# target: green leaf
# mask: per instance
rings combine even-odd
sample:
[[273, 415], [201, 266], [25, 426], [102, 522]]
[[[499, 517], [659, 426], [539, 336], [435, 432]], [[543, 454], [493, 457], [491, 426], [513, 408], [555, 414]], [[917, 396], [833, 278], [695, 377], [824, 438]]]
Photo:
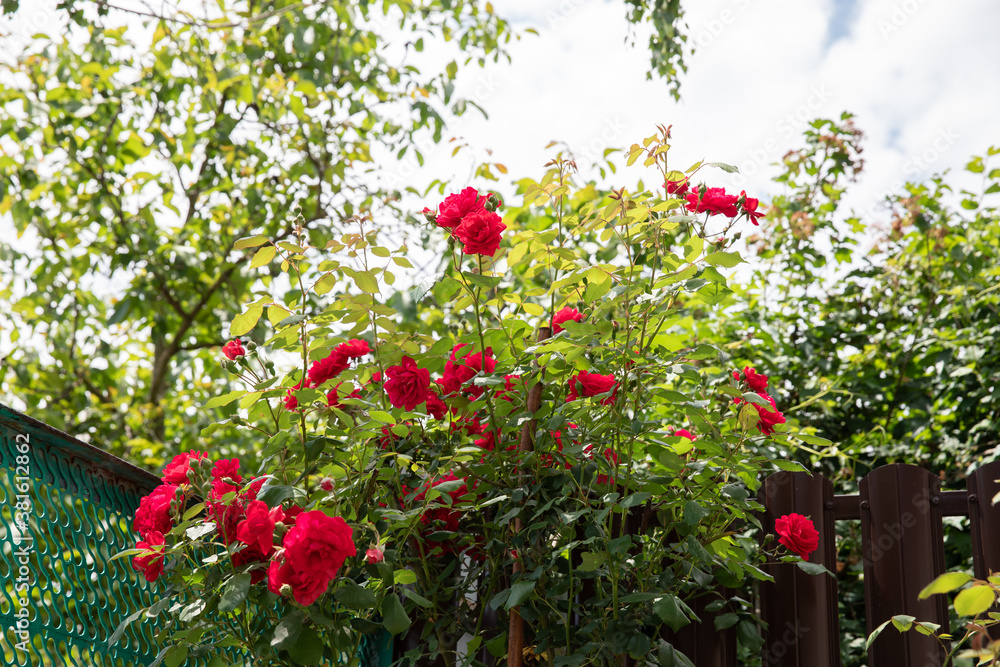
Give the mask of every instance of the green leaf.
[[685, 524], [691, 526], [698, 524], [701, 520], [709, 515], [709, 511], [704, 508], [694, 500], [690, 500], [685, 505], [683, 513], [683, 519]]
[[878, 626], [869, 636], [866, 642], [865, 647], [865, 651], [867, 652], [872, 644], [890, 622], [889, 619]]
[[704, 258], [707, 263], [714, 266], [721, 266], [725, 268], [733, 268], [744, 261], [738, 252], [715, 252], [708, 255]]
[[376, 606], [377, 600], [375, 593], [368, 588], [354, 584], [348, 584], [334, 591], [334, 598], [347, 608], [361, 610], [373, 608]]
[[164, 657], [164, 664], [168, 667], [178, 667], [186, 661], [188, 656], [188, 647], [185, 645], [179, 645], [171, 648]]
[[581, 564], [577, 569], [584, 572], [589, 572], [598, 569], [606, 560], [609, 555], [605, 552], [594, 553], [592, 552], [585, 552], [581, 554]]
[[531, 594], [534, 589], [536, 583], [533, 579], [529, 581], [520, 581], [512, 585], [510, 589], [510, 594], [504, 606], [505, 609], [509, 611], [510, 609], [523, 603]]
[[250, 265], [251, 268], [256, 268], [267, 265], [269, 263], [274, 259], [277, 251], [274, 246], [269, 245], [259, 249], [252, 258]]
[[239, 250], [258, 247], [267, 243], [267, 238], [261, 234], [243, 238], [236, 241], [234, 248]]
[[431, 601], [416, 593], [412, 589], [406, 588], [402, 590], [404, 595], [418, 605], [425, 608], [432, 608], [433, 604]]
[[355, 283], [358, 287], [358, 288], [367, 293], [376, 294], [379, 292], [378, 282], [374, 274], [368, 271], [356, 271], [353, 276]]
[[739, 621], [739, 616], [735, 613], [727, 613], [717, 616], [714, 621], [714, 624], [716, 631], [721, 631], [733, 626]]
[[900, 632], [908, 631], [912, 626], [915, 617], [907, 615], [896, 615], [890, 619], [895, 628]]
[[243, 573], [232, 577], [223, 587], [222, 592], [218, 606], [218, 611], [224, 614], [232, 611], [245, 601], [251, 584], [251, 573]]
[[298, 638], [287, 650], [290, 657], [298, 663], [304, 665], [319, 665], [323, 655], [324, 645], [317, 631], [311, 627], [304, 627], [301, 632]]
[[917, 597], [920, 599], [925, 599], [933, 594], [947, 593], [960, 588], [972, 579], [971, 575], [960, 572], [949, 572], [939, 576], [922, 590]]
[[808, 574], [813, 575], [829, 574], [831, 576], [835, 576], [826, 567], [818, 563], [813, 563], [806, 561], [801, 561], [796, 562], [796, 564], [800, 569]]
[[384, 628], [393, 635], [397, 635], [403, 632], [411, 625], [411, 621], [401, 603], [397, 595], [390, 593], [383, 600], [381, 608]]
[[400, 569], [393, 572], [394, 583], [404, 585], [416, 583], [417, 579], [416, 575], [412, 570], [404, 569]]
[[680, 607], [676, 598], [670, 595], [666, 595], [653, 603], [653, 609], [657, 616], [675, 632], [691, 622]]
[[302, 625], [304, 618], [303, 613], [297, 610], [293, 610], [284, 616], [275, 628], [270, 644], [273, 648], [284, 650], [291, 646], [298, 638], [302, 630]]
[[208, 400], [204, 405], [204, 409], [210, 409], [227, 405], [247, 394], [246, 390], [236, 390], [223, 395], [214, 397]]
[[995, 591], [987, 585], [983, 584], [973, 586], [958, 593], [954, 601], [954, 606], [956, 613], [960, 616], [977, 616], [986, 611], [994, 604], [996, 595]]
[[235, 316], [230, 326], [230, 336], [235, 337], [243, 336], [253, 329], [263, 312], [263, 306], [252, 306], [247, 312]]

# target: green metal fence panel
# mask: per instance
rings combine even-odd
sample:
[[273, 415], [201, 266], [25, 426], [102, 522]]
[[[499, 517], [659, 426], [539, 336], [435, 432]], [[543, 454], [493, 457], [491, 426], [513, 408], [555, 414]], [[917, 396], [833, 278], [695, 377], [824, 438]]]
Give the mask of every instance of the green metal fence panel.
[[[160, 588], [134, 571], [129, 558], [110, 560], [116, 553], [135, 546], [136, 536], [131, 530], [132, 518], [141, 498], [159, 484], [158, 477], [0, 404], [0, 631], [0, 663], [6, 666], [31, 667], [147, 667], [160, 651], [154, 637], [163, 624], [147, 618], [131, 624], [114, 647], [107, 642], [123, 619], [156, 601]], [[361, 667], [386, 667], [391, 655], [385, 635], [363, 644]], [[207, 661], [188, 660], [189, 667], [197, 667]], [[234, 664], [242, 661], [237, 653], [229, 658]]]

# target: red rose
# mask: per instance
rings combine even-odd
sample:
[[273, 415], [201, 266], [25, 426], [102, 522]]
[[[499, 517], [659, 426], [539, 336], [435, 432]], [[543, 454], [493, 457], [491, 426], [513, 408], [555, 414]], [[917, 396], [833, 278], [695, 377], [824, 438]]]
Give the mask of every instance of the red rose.
[[[616, 469], [619, 463], [619, 458], [612, 448], [606, 448], [603, 453], [605, 459]], [[596, 478], [597, 484], [607, 484], [611, 482], [611, 479], [609, 475], [603, 473], [599, 473]], [[592, 444], [585, 447], [584, 452], [588, 457], [593, 458], [593, 454], [594, 450]]]
[[371, 564], [375, 564], [384, 561], [384, 552], [377, 548], [369, 548], [366, 552], [366, 559], [367, 563]]
[[317, 386], [338, 375], [349, 367], [347, 359], [340, 355], [335, 350], [326, 357], [313, 363], [310, 367], [307, 374], [308, 380], [308, 385]]
[[350, 360], [362, 357], [370, 353], [367, 341], [353, 338], [350, 342], [338, 344], [327, 357], [312, 364], [308, 372], [309, 385], [318, 386], [338, 375], [349, 367]]
[[507, 228], [498, 214], [482, 209], [470, 213], [463, 217], [461, 222], [454, 230], [454, 235], [463, 245], [463, 253], [468, 254], [477, 254], [492, 257], [497, 251], [501, 242], [501, 233]]
[[234, 360], [245, 355], [245, 351], [239, 339], [235, 339], [223, 345], [222, 352], [229, 360]]
[[793, 513], [778, 518], [775, 523], [775, 531], [779, 536], [779, 543], [798, 555], [804, 560], [808, 561], [810, 554], [818, 548], [819, 535], [812, 521], [803, 515]]
[[[339, 392], [339, 387], [344, 383], [340, 383], [327, 393], [327, 401], [329, 407], [343, 410], [346, 406], [340, 403], [341, 399]], [[361, 398], [360, 389], [354, 389], [351, 393], [346, 395], [343, 399], [357, 399]]]
[[456, 357], [463, 348], [469, 346], [468, 344], [459, 344], [454, 347], [446, 366], [443, 376], [437, 383], [441, 386], [443, 395], [449, 396], [462, 391], [474, 398], [478, 398], [484, 393], [484, 387], [468, 384], [479, 372], [492, 373], [495, 369], [496, 364], [491, 347], [487, 347], [484, 353], [479, 354], [471, 353], [460, 359]]
[[670, 434], [675, 437], [681, 437], [686, 438], [692, 441], [696, 440], [696, 437], [686, 429], [677, 429]]
[[[785, 423], [785, 418], [781, 412], [777, 410], [775, 400], [767, 394], [762, 392], [756, 392], [757, 395], [769, 402], [773, 410], [769, 410], [762, 406], [754, 404], [759, 416], [757, 426], [759, 431], [765, 435], [773, 434], [775, 425]], [[743, 402], [741, 398], [735, 398], [734, 403], [738, 405]]]
[[247, 507], [245, 518], [237, 527], [236, 536], [239, 541], [249, 546], [256, 546], [261, 554], [266, 557], [273, 551], [273, 537], [275, 522], [270, 509], [264, 501], [252, 500]]
[[763, 213], [758, 213], [757, 210], [759, 203], [758, 199], [746, 197], [746, 192], [742, 190], [740, 198], [744, 199], [743, 210], [746, 215], [755, 226], [759, 226], [758, 220], [763, 217]]
[[189, 483], [189, 473], [191, 470], [191, 463], [207, 457], [207, 452], [195, 452], [180, 453], [171, 460], [164, 468], [162, 478], [165, 483], [172, 484], [185, 484]]
[[280, 594], [283, 585], [288, 584], [297, 603], [307, 606], [313, 603], [326, 592], [332, 579], [348, 557], [356, 556], [356, 548], [353, 542], [353, 531], [341, 517], [331, 517], [319, 510], [300, 513], [294, 526], [285, 536], [282, 543], [283, 553], [272, 561], [268, 574], [270, 591]]
[[570, 378], [569, 383], [569, 393], [567, 397], [567, 402], [575, 400], [581, 397], [591, 397], [609, 392], [613, 393], [601, 401], [601, 405], [609, 405], [614, 402], [617, 392], [617, 383], [613, 375], [603, 375], [580, 371], [577, 375]]
[[554, 315], [552, 320], [554, 333], [558, 334], [565, 329], [561, 326], [564, 322], [571, 320], [578, 323], [583, 321], [584, 315], [575, 309], [569, 307], [565, 307]]
[[151, 493], [140, 500], [140, 505], [134, 516], [133, 529], [147, 541], [153, 533], [168, 533], [174, 524], [170, 508], [172, 503], [178, 496], [178, 486], [174, 484], [162, 484], [154, 489]]
[[744, 367], [743, 371], [734, 371], [733, 376], [738, 381], [745, 381], [749, 387], [751, 391], [758, 392], [766, 392], [768, 381], [768, 376], [756, 372], [754, 367]]
[[290, 411], [294, 411], [298, 409], [298, 399], [293, 393], [303, 388], [309, 388], [312, 386], [308, 378], [304, 381], [301, 381], [287, 390], [286, 396], [284, 400], [285, 408]]
[[689, 181], [686, 179], [675, 181], [666, 181], [665, 184], [666, 192], [669, 194], [675, 194], [679, 197], [683, 197], [687, 193], [689, 185]]
[[505, 400], [509, 402], [513, 402], [514, 398], [512, 394], [515, 390], [524, 391], [524, 381], [522, 380], [520, 375], [504, 375], [505, 385], [504, 390], [496, 395], [498, 399]]
[[697, 190], [688, 193], [686, 197], [687, 207], [690, 211], [698, 213], [707, 212], [711, 215], [721, 214], [731, 218], [738, 216], [737, 202], [739, 198], [735, 195], [728, 195], [723, 188], [708, 188], [703, 191]]
[[[480, 196], [475, 188], [467, 187], [459, 193], [448, 195], [439, 207], [439, 213], [436, 219], [436, 224], [451, 231], [458, 227], [466, 215], [476, 211], [485, 210], [486, 196]], [[424, 213], [427, 214], [430, 210], [425, 208]]]
[[[241, 484], [243, 479], [239, 472], [239, 459], [233, 458], [231, 459], [222, 459], [216, 462], [213, 466], [212, 472], [213, 484], [225, 479], [231, 479], [233, 484]], [[232, 490], [238, 489], [234, 486]]]
[[[442, 494], [450, 496], [450, 503], [447, 503], [439, 496], [427, 502], [427, 508], [421, 516], [420, 521], [425, 528], [444, 531], [457, 532], [462, 512], [455, 507], [461, 504], [460, 498], [468, 493], [468, 489], [465, 478], [461, 478], [462, 484], [456, 488]], [[426, 494], [429, 489], [445, 483], [460, 480], [452, 472], [435, 480], [427, 480], [422, 491], [413, 498], [413, 505], [424, 505]], [[450, 541], [441, 545], [447, 551], [454, 551], [454, 545]]]
[[144, 540], [137, 543], [137, 548], [147, 550], [147, 552], [134, 557], [132, 563], [135, 570], [141, 572], [148, 582], [154, 582], [163, 572], [164, 548], [164, 538], [162, 533], [153, 531]]
[[407, 410], [412, 410], [418, 405], [426, 401], [430, 384], [429, 371], [418, 367], [412, 358], [404, 356], [400, 365], [390, 367], [385, 371], [388, 378], [384, 384], [385, 391], [393, 407], [401, 407]]
[[428, 389], [426, 397], [426, 413], [438, 420], [443, 420], [447, 414], [448, 409], [446, 404], [440, 399], [436, 393]]

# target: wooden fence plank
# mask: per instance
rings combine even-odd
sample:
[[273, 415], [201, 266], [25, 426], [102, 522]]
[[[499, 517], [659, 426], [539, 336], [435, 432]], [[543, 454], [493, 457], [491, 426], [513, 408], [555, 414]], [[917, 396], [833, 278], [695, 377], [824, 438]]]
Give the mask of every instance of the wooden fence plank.
[[[977, 469], [967, 478], [968, 500], [968, 514], [970, 521], [971, 542], [975, 577], [983, 580], [990, 575], [1000, 573], [1000, 542], [997, 538], [1000, 533], [1000, 504], [994, 505], [993, 497], [1000, 492], [1000, 461], [995, 461]], [[987, 629], [990, 636], [993, 640], [1000, 639], [1000, 624]], [[1000, 605], [996, 605], [991, 611], [1000, 613]]]
[[[712, 595], [703, 595], [696, 599], [685, 601], [701, 621], [684, 627], [672, 634], [667, 628], [664, 632], [664, 638], [691, 660], [696, 667], [740, 667], [737, 658], [737, 642], [735, 626], [719, 631], [715, 629], [715, 618], [729, 610], [724, 608], [718, 612], [709, 612], [704, 607], [719, 598]], [[734, 591], [723, 591], [724, 596], [728, 598]]]
[[[867, 632], [871, 632], [894, 615], [907, 614], [942, 626], [941, 632], [948, 632], [947, 596], [935, 596], [923, 601], [918, 599], [919, 590], [945, 571], [940, 480], [926, 469], [910, 465], [894, 464], [875, 469], [860, 481], [861, 512]], [[899, 633], [893, 628], [887, 628], [875, 641], [869, 651], [870, 667], [936, 667], [944, 663], [945, 652], [936, 639], [914, 632]]]
[[[760, 587], [762, 619], [768, 624], [762, 656], [762, 665], [781, 667], [840, 667], [840, 639], [836, 579], [827, 575], [811, 575], [804, 572], [795, 564], [773, 563], [764, 568], [775, 579], [774, 583], [762, 582]], [[819, 475], [813, 476], [803, 472], [779, 472], [768, 477], [761, 488], [760, 499], [766, 510], [761, 521], [765, 534], [774, 535], [774, 522], [783, 515], [796, 513], [811, 517], [820, 535], [818, 550], [810, 556], [810, 562], [822, 564], [832, 572], [836, 572], [835, 512], [833, 486], [830, 481]]]

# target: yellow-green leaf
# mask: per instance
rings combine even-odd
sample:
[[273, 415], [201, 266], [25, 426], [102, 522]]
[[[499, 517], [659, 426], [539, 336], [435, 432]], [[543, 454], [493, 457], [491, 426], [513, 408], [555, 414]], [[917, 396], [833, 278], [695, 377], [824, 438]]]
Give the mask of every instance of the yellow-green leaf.
[[324, 275], [320, 278], [314, 286], [313, 290], [316, 294], [323, 295], [328, 293], [336, 283], [338, 277], [337, 274], [331, 272]]
[[236, 337], [244, 335], [253, 329], [262, 314], [263, 310], [263, 306], [252, 306], [246, 313], [240, 314], [235, 316], [230, 326], [230, 335]]
[[283, 320], [291, 315], [291, 312], [280, 306], [272, 305], [267, 308], [267, 315], [268, 319], [272, 325], [276, 325]]
[[355, 273], [354, 278], [356, 285], [363, 291], [371, 294], [375, 294], [379, 292], [378, 284], [376, 278], [371, 272], [365, 271], [359, 271]]
[[977, 616], [987, 610], [994, 604], [996, 595], [994, 590], [986, 585], [977, 585], [959, 592], [954, 601], [955, 612], [960, 616]]
[[743, 260], [738, 252], [714, 252], [705, 257], [706, 262], [714, 266], [721, 266], [727, 268], [731, 268], [741, 263]]
[[950, 592], [961, 587], [973, 578], [969, 575], [961, 572], [949, 572], [939, 576], [922, 590], [918, 595], [919, 599], [925, 599], [931, 595]]
[[238, 250], [252, 248], [261, 246], [267, 243], [267, 239], [262, 235], [254, 235], [256, 236], [247, 237], [237, 240], [234, 247]]
[[269, 263], [273, 260], [276, 254], [276, 247], [268, 245], [261, 248], [257, 251], [251, 261], [250, 268], [257, 268], [265, 265]]

